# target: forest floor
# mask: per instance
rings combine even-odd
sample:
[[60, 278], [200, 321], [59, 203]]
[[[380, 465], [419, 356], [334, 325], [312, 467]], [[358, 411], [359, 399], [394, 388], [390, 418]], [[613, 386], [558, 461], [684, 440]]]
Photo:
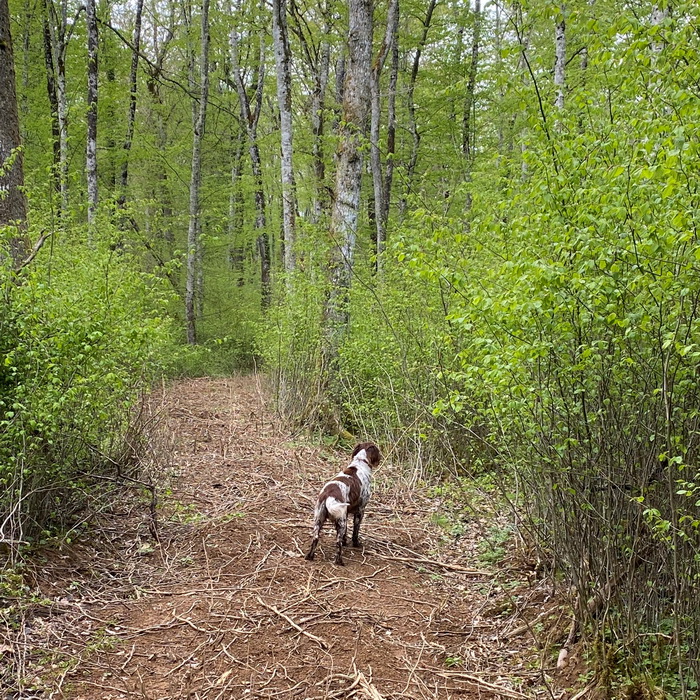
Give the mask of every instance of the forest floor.
[[292, 698], [427, 699], [472, 698], [579, 698], [571, 686], [581, 686], [579, 661], [556, 670], [557, 645], [569, 626], [550, 584], [536, 579], [532, 566], [514, 544], [503, 540], [508, 527], [474, 491], [472, 508], [455, 521], [445, 514], [444, 498], [412, 479], [405, 466], [388, 459], [379, 467], [363, 527], [361, 549], [347, 548], [344, 568], [334, 565], [334, 537], [326, 528], [314, 563], [303, 559], [310, 541], [312, 508], [319, 486], [347, 463], [349, 451], [339, 452], [286, 432], [266, 406], [258, 377], [182, 380], [151, 399], [150, 411], [162, 417], [151, 466], [159, 485], [158, 537], [154, 539], [145, 494], [122, 495], [90, 525], [89, 534], [34, 556], [23, 574], [36, 594], [15, 630], [0, 630], [0, 662], [11, 660], [23, 690], [0, 689], [2, 699], [63, 698], [72, 700]]

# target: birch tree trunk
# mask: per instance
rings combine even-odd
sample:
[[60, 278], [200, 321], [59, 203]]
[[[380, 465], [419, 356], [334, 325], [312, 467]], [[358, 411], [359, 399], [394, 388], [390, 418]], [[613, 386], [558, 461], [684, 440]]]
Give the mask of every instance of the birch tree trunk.
[[283, 220], [284, 266], [288, 287], [291, 280], [290, 276], [295, 267], [295, 254], [294, 250], [296, 217], [296, 190], [293, 167], [293, 132], [291, 104], [291, 61], [287, 25], [287, 0], [273, 0], [272, 6], [273, 18], [273, 40], [277, 78], [277, 96], [280, 115], [281, 157], [281, 175]]
[[197, 267], [201, 261], [199, 252], [200, 214], [200, 205], [199, 196], [201, 184], [201, 152], [206, 123], [206, 116], [209, 87], [209, 0], [203, 0], [201, 13], [200, 85], [199, 105], [193, 138], [190, 190], [188, 240], [187, 268], [185, 303], [187, 338], [187, 342], [194, 345], [197, 341], [195, 298], [198, 275]]
[[10, 30], [10, 16], [8, 0], [0, 0], [0, 113], [2, 117], [0, 121], [0, 227], [10, 225], [17, 226], [18, 233], [9, 240], [9, 253], [15, 268], [26, 258], [27, 244], [24, 233], [26, 222], [26, 203], [23, 191], [23, 162], [21, 148], [18, 110], [15, 83], [15, 74], [12, 42]]
[[371, 71], [371, 116], [370, 139], [370, 155], [374, 194], [374, 205], [376, 232], [377, 269], [381, 269], [381, 254], [385, 247], [388, 204], [379, 146], [380, 132], [381, 110], [380, 79], [387, 56], [393, 49], [396, 39], [399, 17], [399, 0], [391, 0], [388, 9], [386, 30], [384, 39]]
[[120, 188], [119, 205], [123, 207], [126, 202], [126, 191], [128, 186], [129, 170], [129, 158], [134, 134], [137, 100], [137, 82], [141, 35], [143, 0], [137, 0], [134, 28], [132, 57], [130, 69], [129, 86], [129, 108], [127, 120], [127, 130], [123, 146], [123, 160], [120, 178]]
[[566, 37], [565, 14], [565, 5], [561, 4], [558, 9], [558, 15], [555, 27], [555, 54], [554, 83], [556, 90], [555, 106], [559, 110], [563, 110], [565, 97], [565, 77], [566, 55]]
[[93, 227], [97, 210], [98, 198], [97, 155], [97, 111], [98, 89], [98, 33], [95, 0], [86, 0], [87, 43], [88, 47], [87, 86], [87, 113], [86, 117], [87, 125], [86, 167], [87, 181], [88, 205], [88, 226]]
[[339, 131], [339, 142], [334, 204], [332, 209], [331, 230], [333, 250], [330, 268], [330, 291], [325, 308], [326, 339], [325, 356], [327, 370], [335, 363], [341, 336], [345, 331], [349, 320], [348, 295], [351, 280], [360, 205], [361, 180], [363, 165], [362, 147], [364, 131], [370, 105], [372, 18], [372, 0], [349, 0], [348, 62], [343, 92], [343, 116]]

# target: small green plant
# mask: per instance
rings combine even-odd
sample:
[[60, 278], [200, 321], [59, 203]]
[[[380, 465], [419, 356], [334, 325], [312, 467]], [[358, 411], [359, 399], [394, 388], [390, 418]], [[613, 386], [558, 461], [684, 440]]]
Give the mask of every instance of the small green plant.
[[489, 530], [485, 538], [480, 542], [478, 547], [479, 551], [478, 558], [482, 563], [494, 565], [500, 563], [504, 558], [506, 554], [506, 545], [512, 535], [512, 531], [511, 527], [492, 526]]

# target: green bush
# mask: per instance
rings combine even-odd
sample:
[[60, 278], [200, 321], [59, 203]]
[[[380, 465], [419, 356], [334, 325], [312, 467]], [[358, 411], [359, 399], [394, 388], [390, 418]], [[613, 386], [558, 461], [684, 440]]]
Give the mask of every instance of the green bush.
[[163, 314], [168, 298], [159, 279], [137, 272], [128, 253], [114, 250], [107, 240], [86, 245], [79, 240], [86, 232], [77, 230], [54, 236], [37, 259], [16, 278], [5, 266], [0, 274], [0, 290], [3, 300], [0, 321], [0, 522], [4, 523], [3, 538], [23, 541], [49, 526], [65, 524], [82, 504], [77, 490], [95, 469], [113, 471], [132, 415], [132, 409], [139, 396], [165, 368], [163, 360], [171, 343], [171, 326]]

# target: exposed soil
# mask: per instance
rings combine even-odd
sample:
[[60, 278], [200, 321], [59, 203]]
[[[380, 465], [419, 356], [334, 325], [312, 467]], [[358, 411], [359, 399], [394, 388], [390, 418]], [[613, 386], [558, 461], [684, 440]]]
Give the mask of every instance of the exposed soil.
[[266, 408], [260, 382], [254, 377], [179, 382], [152, 402], [165, 416], [156, 455], [160, 499], [157, 541], [151, 534], [149, 510], [141, 493], [119, 501], [93, 525], [91, 537], [46, 553], [30, 569], [42, 597], [27, 614], [22, 628], [3, 649], [0, 637], [0, 660], [12, 656], [25, 690], [6, 693], [5, 698], [64, 698], [73, 700], [291, 698], [571, 698], [573, 693], [556, 687], [556, 656], [536, 650], [532, 633], [545, 627], [566, 631], [567, 620], [556, 621], [549, 588], [508, 557], [486, 566], [482, 541], [494, 522], [492, 514], [476, 513], [462, 522], [457, 532], [436, 524], [441, 501], [410, 479], [410, 470], [389, 458], [379, 469], [361, 534], [362, 548], [347, 548], [344, 568], [334, 565], [334, 536], [327, 525], [314, 562], [306, 562], [313, 502], [320, 485], [347, 462], [349, 451], [331, 450], [289, 435]]

